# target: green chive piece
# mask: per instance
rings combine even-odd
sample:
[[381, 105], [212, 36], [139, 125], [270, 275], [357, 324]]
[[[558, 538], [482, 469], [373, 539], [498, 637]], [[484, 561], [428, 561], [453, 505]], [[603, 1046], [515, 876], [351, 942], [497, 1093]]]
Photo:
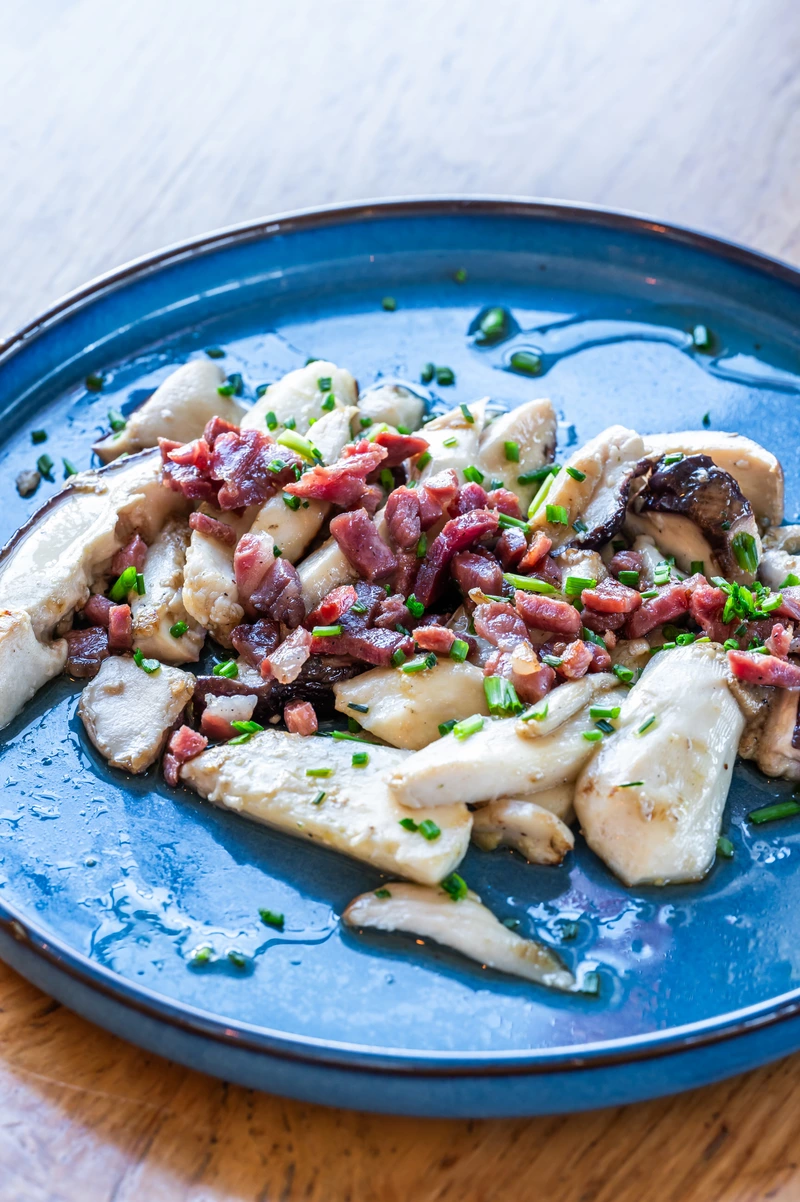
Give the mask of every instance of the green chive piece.
[[459, 407], [463, 416], [465, 421], [469, 424], [474, 424], [475, 419], [468, 407], [465, 403], [461, 403]]
[[391, 658], [391, 662], [395, 667], [399, 667], [405, 663], [407, 657], [401, 648], [397, 648]]
[[569, 516], [566, 507], [557, 505], [546, 505], [546, 520], [551, 523], [569, 525]]
[[385, 296], [382, 300], [382, 308], [386, 311], [395, 311], [397, 308], [397, 304], [396, 299], [390, 296]]
[[101, 373], [91, 372], [85, 379], [85, 386], [88, 391], [95, 392], [99, 392], [102, 390], [104, 383], [104, 377]]
[[366, 752], [354, 752], [352, 756], [352, 760], [351, 762], [353, 767], [363, 767], [368, 765], [369, 761], [369, 754]]
[[410, 428], [404, 425], [398, 424], [396, 428], [398, 433], [402, 435], [410, 435], [412, 432]]
[[663, 462], [666, 466], [670, 466], [676, 463], [681, 462], [684, 457], [683, 453], [677, 452], [663, 456]]
[[392, 896], [390, 890], [387, 888], [383, 887], [374, 891], [374, 896], [381, 899], [387, 899]]
[[78, 474], [78, 469], [74, 466], [70, 460], [66, 458], [62, 458], [62, 461], [64, 469], [64, 477], [65, 479]]
[[107, 414], [111, 430], [116, 433], [123, 431], [127, 427], [127, 422], [118, 409], [110, 409]]
[[503, 578], [506, 582], [516, 589], [547, 595], [555, 594], [558, 590], [550, 583], [534, 577], [528, 577], [512, 573], [504, 573]]
[[255, 396], [258, 400], [265, 394], [269, 386], [268, 384], [264, 383], [258, 385], [255, 390]]
[[585, 578], [571, 575], [566, 577], [564, 584], [564, 591], [567, 596], [579, 596], [585, 590], [594, 589], [597, 585], [597, 580], [592, 578]]
[[265, 728], [258, 723], [252, 720], [235, 720], [230, 723], [232, 727], [242, 734], [251, 734], [262, 732]]
[[416, 459], [414, 466], [417, 471], [422, 471], [430, 462], [432, 457], [430, 452], [428, 450], [424, 450]]
[[142, 573], [137, 572], [135, 582], [135, 588], [138, 596], [143, 596], [146, 592], [146, 586], [144, 577]]
[[399, 825], [409, 832], [416, 833], [419, 828], [417, 823], [411, 817], [407, 817], [399, 820]]
[[441, 834], [441, 830], [435, 822], [431, 819], [425, 819], [419, 825], [419, 832], [427, 841], [434, 841], [439, 838]]
[[565, 470], [570, 477], [579, 482], [581, 482], [586, 479], [586, 474], [571, 466], [567, 466]]
[[451, 732], [457, 723], [457, 719], [453, 719], [440, 723], [438, 726], [438, 730], [441, 737], [444, 737]]
[[307, 768], [305, 775], [313, 778], [326, 778], [332, 775], [333, 769], [329, 767], [320, 767], [318, 768]]
[[800, 577], [799, 577], [793, 573], [789, 573], [779, 587], [782, 589], [788, 587], [795, 587], [800, 586]]
[[692, 331], [692, 341], [695, 349], [702, 351], [709, 352], [712, 347], [712, 337], [707, 327], [702, 324], [697, 324]]
[[468, 893], [468, 886], [462, 877], [454, 871], [440, 883], [440, 887], [447, 892], [453, 901], [456, 902], [466, 897]]
[[531, 351], [520, 350], [514, 352], [511, 356], [509, 362], [510, 369], [516, 373], [528, 376], [536, 376], [540, 374], [542, 370], [542, 359], [540, 355]]
[[258, 912], [260, 919], [263, 924], [280, 930], [284, 930], [285, 918], [283, 913], [260, 907]]
[[461, 267], [454, 272], [453, 279], [456, 283], [462, 284], [467, 281], [468, 275], [466, 268]]
[[435, 372], [436, 382], [441, 386], [450, 386], [455, 384], [455, 373], [450, 367], [444, 366], [437, 366]]
[[369, 712], [369, 707], [365, 705], [358, 703], [348, 703], [348, 708], [362, 714], [365, 714]]
[[287, 427], [277, 438], [278, 443], [287, 447], [300, 455], [307, 460], [312, 462], [320, 458], [319, 453], [309, 440]]
[[275, 430], [278, 426], [277, 417], [273, 411], [268, 411], [265, 417], [266, 424], [269, 430]]
[[531, 720], [538, 721], [542, 721], [547, 718], [549, 709], [549, 702], [545, 700], [543, 706], [538, 703], [527, 710], [520, 716], [522, 721], [526, 722]]
[[694, 643], [696, 636], [691, 632], [684, 632], [677, 635], [675, 639], [676, 646], [686, 646]]
[[179, 639], [188, 632], [188, 625], [184, 620], [180, 620], [172, 625], [169, 632], [172, 638]]
[[361, 601], [356, 601], [350, 608], [351, 612], [358, 614], [364, 614], [367, 612], [367, 608]]
[[734, 846], [730, 839], [725, 836], [720, 836], [717, 842], [717, 854], [723, 858], [728, 859], [734, 858]]
[[424, 604], [418, 601], [413, 593], [408, 598], [406, 602], [407, 607], [414, 617], [422, 617], [425, 608]]
[[134, 649], [133, 657], [134, 661], [138, 667], [148, 674], [153, 674], [159, 671], [161, 664], [157, 659], [145, 658], [141, 649]]
[[327, 393], [331, 392], [333, 386], [332, 377], [329, 376], [325, 377], [319, 377], [317, 380], [317, 386], [319, 391], [323, 393]]
[[426, 533], [422, 533], [416, 547], [416, 558], [423, 558], [427, 552], [428, 542]]
[[657, 717], [656, 713], [651, 713], [637, 729], [637, 735], [643, 735], [656, 723]]
[[586, 741], [593, 742], [600, 741], [603, 737], [603, 732], [600, 730], [583, 731], [583, 737]]
[[520, 450], [519, 449], [519, 443], [515, 441], [504, 441], [504, 456], [507, 462], [519, 463]]
[[50, 481], [54, 480], [52, 474], [54, 463], [51, 457], [47, 454], [43, 454], [36, 460], [36, 466], [41, 476]]
[[591, 705], [589, 711], [590, 716], [592, 720], [603, 719], [618, 719], [621, 707], [617, 706]]
[[46, 430], [42, 429], [31, 431], [31, 440], [34, 445], [43, 443], [48, 437]]
[[757, 809], [748, 813], [748, 820], [758, 825], [788, 817], [792, 817], [800, 814], [800, 802], [793, 800], [788, 800]]
[[311, 804], [316, 806], [321, 804], [324, 799], [325, 799], [326, 795], [326, 791], [319, 791], [312, 800]]
[[595, 724], [599, 731], [604, 734], [611, 734], [615, 733], [615, 729], [611, 723], [611, 722], [603, 718], [597, 720]]
[[330, 412], [335, 408], [336, 402], [335, 395], [331, 392], [325, 398], [320, 407], [323, 412]]
[[316, 638], [339, 637], [343, 631], [342, 624], [335, 625], [315, 626], [312, 630], [312, 637]]
[[704, 428], [710, 427], [711, 421], [709, 411], [702, 417], [702, 424]]
[[[400, 670], [407, 674], [415, 674], [423, 672], [436, 665], [436, 657], [432, 653], [429, 655], [419, 656], [407, 662], [400, 665]], [[433, 659], [433, 663], [430, 663], [431, 659]]]
[[521, 475], [517, 479], [517, 483], [521, 485], [526, 485], [534, 483], [540, 483], [548, 477], [557, 474], [560, 470], [560, 465], [553, 464], [549, 464]]
[[519, 714], [523, 708], [513, 685], [510, 681], [501, 676], [489, 676], [484, 678], [484, 689], [490, 714], [503, 717]]
[[465, 480], [471, 483], [475, 483], [481, 485], [485, 479], [485, 475], [474, 465], [469, 465], [463, 469], [463, 473]]
[[642, 787], [644, 784], [644, 780], [639, 780], [635, 781], [632, 781], [619, 784], [617, 787], [622, 788]]
[[745, 531], [739, 531], [732, 539], [732, 549], [740, 568], [744, 571], [754, 574], [757, 570], [759, 562], [757, 546], [753, 535]]
[[587, 532], [588, 528], [586, 524], [580, 519], [576, 519], [572, 526], [574, 530], [579, 533], [583, 533]]
[[649, 590], [642, 591], [641, 595], [644, 600], [651, 599], [658, 596], [658, 590], [654, 588]]
[[122, 572], [110, 590], [109, 595], [110, 600], [118, 604], [123, 603], [126, 599], [128, 595], [136, 586], [137, 569], [132, 564]]
[[208, 945], [202, 945], [195, 948], [190, 954], [190, 964], [193, 966], [200, 966], [206, 964], [211, 960], [213, 953], [213, 949]]
[[527, 516], [531, 519], [545, 500], [550, 491], [555, 475], [550, 473], [544, 480], [530, 503]]
[[284, 492], [282, 495], [282, 499], [288, 508], [293, 511], [297, 511], [300, 506], [300, 498]]
[[462, 740], [478, 732], [483, 728], [484, 722], [483, 716], [476, 714], [455, 724], [453, 728], [453, 734], [457, 739]]
[[451, 436], [443, 440], [443, 446], [450, 448], [454, 447], [458, 445], [458, 440], [455, 436]]
[[618, 578], [621, 583], [629, 587], [636, 588], [638, 587], [640, 574], [638, 570], [624, 570], [619, 572]]
[[498, 515], [498, 523], [501, 528], [516, 528], [520, 529], [526, 534], [530, 533], [530, 524], [520, 519], [515, 518], [501, 512]]
[[503, 340], [508, 336], [509, 328], [509, 315], [506, 310], [501, 307], [494, 307], [485, 311], [479, 320], [478, 331], [476, 342], [480, 345], [491, 345]]
[[218, 676], [228, 679], [236, 679], [238, 676], [238, 665], [235, 659], [216, 664], [212, 670], [212, 674]]
[[227, 951], [226, 955], [229, 962], [239, 969], [246, 969], [248, 961], [246, 955], [237, 949], [232, 948]]
[[630, 668], [620, 664], [612, 665], [612, 671], [623, 683], [630, 683], [633, 679], [634, 673]]
[[428, 384], [433, 380], [435, 373], [435, 365], [429, 361], [422, 368], [420, 376], [421, 382]]
[[469, 643], [464, 640], [456, 638], [451, 646], [449, 653], [449, 657], [459, 663], [465, 661], [469, 652]]
[[212, 359], [218, 359], [224, 357], [226, 352], [222, 348], [216, 347], [205, 348], [205, 352], [208, 357]]

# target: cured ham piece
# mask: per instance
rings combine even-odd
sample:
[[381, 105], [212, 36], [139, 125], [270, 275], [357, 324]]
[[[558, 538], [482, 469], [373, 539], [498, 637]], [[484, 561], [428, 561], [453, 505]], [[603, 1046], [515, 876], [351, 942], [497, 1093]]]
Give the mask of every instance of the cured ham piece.
[[109, 654], [108, 631], [102, 627], [91, 627], [87, 629], [68, 631], [65, 636], [68, 648], [66, 670], [72, 676], [78, 678], [89, 678], [94, 677]]
[[583, 590], [581, 594], [581, 601], [587, 608], [601, 614], [629, 614], [638, 609], [642, 603], [641, 595], [637, 590], [627, 586], [611, 578], [601, 581], [596, 588]]
[[427, 608], [442, 589], [450, 562], [457, 553], [468, 549], [480, 538], [495, 532], [499, 526], [497, 512], [484, 509], [475, 509], [448, 521], [430, 546], [420, 566], [415, 584], [415, 596]]
[[131, 540], [114, 555], [111, 563], [110, 574], [115, 577], [121, 575], [128, 567], [133, 566], [137, 571], [141, 572], [147, 553], [147, 545], [137, 532]]
[[388, 577], [397, 567], [397, 561], [393, 553], [381, 537], [375, 525], [364, 509], [357, 509], [339, 515], [330, 522], [330, 531], [348, 561], [361, 576], [370, 582]]
[[736, 678], [753, 684], [774, 686], [789, 689], [800, 689], [800, 665], [780, 659], [775, 656], [731, 650], [728, 654], [728, 662], [732, 672]]
[[196, 511], [189, 516], [189, 525], [192, 529], [217, 539], [226, 545], [235, 546], [237, 541], [235, 528], [200, 511]]
[[527, 625], [537, 629], [574, 637], [578, 635], [582, 627], [581, 615], [571, 604], [558, 598], [517, 590], [515, 594], [515, 607], [520, 616]]
[[329, 502], [347, 510], [358, 504], [366, 487], [366, 478], [386, 460], [388, 453], [385, 448], [363, 440], [345, 448], [341, 458], [329, 466], [319, 465], [314, 466], [296, 481], [285, 486], [285, 491], [292, 496]]
[[308, 701], [296, 700], [286, 705], [283, 712], [284, 721], [289, 732], [307, 736], [315, 734], [318, 729], [317, 715], [312, 705]]
[[626, 637], [633, 639], [642, 637], [663, 623], [673, 621], [689, 611], [689, 589], [682, 583], [677, 582], [660, 588], [657, 597], [644, 601], [640, 608], [629, 618], [626, 627]]

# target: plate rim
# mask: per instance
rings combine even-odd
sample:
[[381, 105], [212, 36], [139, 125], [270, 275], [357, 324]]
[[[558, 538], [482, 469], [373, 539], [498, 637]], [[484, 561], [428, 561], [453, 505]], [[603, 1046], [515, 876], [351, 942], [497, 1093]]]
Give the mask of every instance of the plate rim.
[[[450, 1052], [386, 1048], [282, 1032], [229, 1019], [171, 999], [112, 972], [49, 933], [4, 899], [0, 899], [0, 927], [53, 969], [143, 1016], [218, 1043], [291, 1061], [369, 1072], [431, 1077], [532, 1075], [622, 1066], [711, 1046], [758, 1031], [800, 1015], [800, 987], [746, 1008], [664, 1030], [577, 1045], [529, 1050]], [[69, 314], [133, 280], [182, 260], [234, 245], [324, 227], [393, 218], [465, 216], [511, 217], [568, 222], [660, 238], [757, 272], [800, 290], [800, 268], [739, 243], [680, 224], [664, 222], [638, 212], [545, 198], [459, 195], [397, 197], [309, 207], [227, 226], [162, 247], [101, 274], [68, 293], [0, 341], [0, 366]]]

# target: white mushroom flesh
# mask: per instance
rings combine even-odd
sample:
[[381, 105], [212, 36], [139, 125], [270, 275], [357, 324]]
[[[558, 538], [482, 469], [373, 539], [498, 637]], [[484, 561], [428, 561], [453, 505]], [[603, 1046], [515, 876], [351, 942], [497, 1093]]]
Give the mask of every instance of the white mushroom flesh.
[[491, 851], [502, 845], [518, 850], [529, 862], [546, 865], [559, 864], [574, 846], [574, 836], [567, 825], [550, 810], [539, 805], [534, 800], [505, 798], [491, 803], [475, 811], [473, 815], [472, 841], [483, 850]]
[[768, 531], [763, 537], [763, 552], [758, 571], [759, 579], [771, 589], [779, 590], [790, 575], [800, 579], [800, 525], [789, 525]]
[[[231, 647], [230, 632], [244, 619], [244, 609], [240, 606], [234, 568], [235, 544], [231, 545], [213, 536], [193, 529], [186, 556], [182, 599], [187, 613], [225, 647]], [[248, 515], [238, 519], [233, 513], [218, 511], [204, 504], [201, 511], [234, 528], [238, 540], [250, 526]]]
[[0, 729], [6, 726], [43, 685], [63, 670], [67, 656], [67, 644], [64, 639], [52, 643], [37, 640], [28, 611], [1, 609], [0, 614]]
[[800, 750], [791, 745], [797, 723], [800, 694], [797, 690], [774, 688], [771, 692], [768, 711], [757, 735], [754, 754], [747, 758], [755, 758], [758, 766], [766, 775], [795, 781], [800, 780]]
[[297, 567], [301, 583], [303, 598], [307, 612], [311, 612], [332, 589], [340, 585], [355, 583], [359, 578], [358, 574], [339, 547], [335, 539], [329, 538], [325, 543], [305, 558]]
[[[146, 590], [144, 594], [134, 596], [131, 606], [134, 645], [146, 656], [156, 658], [163, 662], [176, 664], [198, 660], [205, 637], [205, 631], [188, 613], [183, 602], [184, 567], [191, 534], [188, 523], [174, 519], [169, 521], [148, 549], [142, 570]], [[178, 621], [184, 623], [188, 630], [179, 637], [174, 637], [170, 632]]]
[[[540, 468], [552, 460], [556, 443], [557, 418], [550, 399], [545, 398], [529, 401], [497, 417], [488, 424], [481, 433], [476, 464], [489, 480], [500, 479], [505, 487], [517, 494], [523, 506], [527, 507], [538, 488], [538, 483], [520, 484], [519, 477]], [[519, 461], [510, 461], [506, 453], [507, 443], [516, 443]]]
[[385, 423], [395, 428], [402, 426], [412, 431], [417, 430], [421, 426], [425, 410], [424, 400], [403, 385], [385, 384], [368, 390], [360, 395], [358, 406], [359, 415], [369, 419], [370, 426]]
[[469, 420], [460, 405], [425, 424], [423, 435], [428, 442], [429, 459], [421, 472], [415, 470], [412, 474], [416, 480], [424, 481], [446, 470], [454, 470], [458, 475], [459, 483], [463, 483], [463, 469], [477, 463], [481, 437], [486, 421], [487, 397], [464, 406], [472, 420]]
[[[269, 386], [263, 395], [242, 418], [241, 427], [266, 430], [266, 414], [273, 412], [279, 425], [284, 426], [287, 420], [294, 419], [297, 431], [305, 436], [310, 428], [312, 419], [321, 420], [327, 411], [322, 406], [328, 402], [327, 398], [332, 395], [336, 407], [342, 408], [356, 405], [358, 397], [356, 382], [350, 372], [324, 360], [317, 360], [284, 376], [277, 382]], [[320, 383], [329, 381], [330, 387], [322, 388]]]

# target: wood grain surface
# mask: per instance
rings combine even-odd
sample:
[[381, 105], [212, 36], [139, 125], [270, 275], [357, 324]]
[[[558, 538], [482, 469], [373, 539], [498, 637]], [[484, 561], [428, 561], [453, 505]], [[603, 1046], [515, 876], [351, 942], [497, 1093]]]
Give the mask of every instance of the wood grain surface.
[[[376, 196], [462, 192], [552, 196], [638, 210], [724, 234], [790, 260], [800, 261], [800, 7], [797, 0], [502, 0], [294, 0], [168, 0], [4, 0], [0, 38], [0, 193], [2, 197], [0, 331], [13, 330], [68, 289], [136, 255], [216, 226], [302, 206]], [[0, 965], [0, 1202], [257, 1202], [434, 1202], [521, 1202], [540, 1198], [560, 1202], [741, 1202], [800, 1199], [795, 1092], [800, 1086], [800, 1057], [680, 1098], [572, 1117], [497, 1122], [425, 1121], [369, 1116], [303, 1105], [225, 1085], [147, 1055], [86, 1024]]]

